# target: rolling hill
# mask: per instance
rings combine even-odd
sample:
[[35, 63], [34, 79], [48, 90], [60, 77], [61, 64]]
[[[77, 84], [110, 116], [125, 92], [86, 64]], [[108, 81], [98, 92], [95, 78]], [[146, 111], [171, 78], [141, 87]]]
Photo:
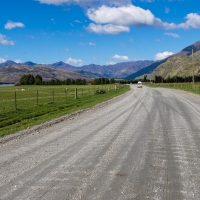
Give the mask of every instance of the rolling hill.
[[188, 76], [192, 76], [193, 72], [192, 72], [194, 68], [194, 75], [199, 75], [200, 77], [200, 51], [197, 51], [194, 55], [192, 64], [192, 56], [190, 55], [191, 56], [184, 55], [174, 56], [170, 58], [164, 63], [157, 67], [154, 71], [152, 75], [152, 77], [158, 76], [162, 76], [165, 79], [167, 79], [167, 77], [171, 77], [178, 76], [183, 77]]
[[[135, 73], [132, 74], [124, 78], [127, 80], [133, 80], [137, 77], [147, 74], [152, 74], [153, 72], [152, 79], [155, 75], [157, 73], [153, 71], [161, 65], [164, 67], [163, 63], [167, 62], [168, 60], [169, 59], [174, 57], [174, 60], [176, 60], [176, 57], [179, 61], [179, 57], [182, 56], [191, 56], [192, 52], [192, 48], [195, 54], [197, 52], [200, 50], [200, 41], [197, 41], [197, 42], [193, 44], [188, 46], [179, 52], [163, 60], [159, 61], [156, 62], [148, 66], [147, 67], [140, 70]], [[186, 74], [189, 76], [190, 74], [191, 76], [191, 71], [188, 70]], [[157, 76], [159, 74], [158, 72]], [[197, 71], [196, 73], [198, 74]], [[190, 67], [189, 68], [190, 70]], [[173, 68], [172, 69], [173, 71]]]
[[132, 74], [124, 78], [127, 80], [133, 80], [137, 77], [147, 74], [152, 74], [155, 69], [161, 64], [166, 62], [168, 60], [166, 59], [165, 59], [161, 61], [158, 61], [148, 66], [147, 67], [140, 70], [135, 73]]
[[21, 77], [25, 74], [33, 74], [34, 76], [38, 74], [40, 74], [43, 78], [43, 80], [48, 80], [55, 79], [64, 80], [68, 78], [73, 79], [83, 79], [90, 80], [90, 76], [81, 74], [76, 72], [73, 72], [61, 69], [57, 69], [50, 67], [39, 65], [35, 65], [31, 67], [27, 66], [17, 65], [11, 65], [13, 66], [8, 66], [1, 68], [0, 69], [0, 82], [5, 83], [17, 83]]

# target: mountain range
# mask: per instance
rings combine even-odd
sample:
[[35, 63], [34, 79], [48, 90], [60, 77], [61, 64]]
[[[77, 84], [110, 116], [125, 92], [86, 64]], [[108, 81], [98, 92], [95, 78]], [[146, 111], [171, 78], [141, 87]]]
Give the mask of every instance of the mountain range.
[[[66, 63], [62, 62], [62, 61], [51, 64], [46, 65], [42, 64], [37, 64], [30, 61], [23, 63], [16, 63], [9, 60], [0, 64], [0, 82], [13, 83], [17, 82], [23, 74], [34, 74], [32, 75], [40, 74], [44, 80], [54, 79], [58, 79], [62, 80], [68, 78], [75, 79], [80, 78], [91, 79], [100, 77], [113, 78], [123, 78], [130, 74], [131, 74], [153, 63], [155, 61], [144, 61], [126, 62], [118, 63], [114, 65], [104, 65], [104, 66], [92, 64], [79, 67], [75, 67]], [[71, 75], [73, 71], [73, 76]]]
[[18, 82], [21, 76], [25, 74], [34, 74], [32, 75], [40, 74], [44, 80], [57, 79], [63, 80], [68, 78], [75, 79], [80, 78], [89, 80], [100, 77], [113, 78], [118, 79], [133, 80], [138, 77], [147, 74], [152, 74], [152, 78], [156, 75], [160, 75], [164, 77], [176, 75], [183, 76], [187, 76], [191, 75], [191, 64], [192, 64], [191, 60], [192, 48], [194, 55], [194, 70], [196, 75], [200, 74], [200, 41], [197, 42], [185, 48], [179, 52], [169, 57], [159, 61], [153, 62], [155, 61], [143, 60], [137, 61], [123, 62], [112, 65], [97, 65], [95, 64], [85, 65], [81, 67], [76, 67], [63, 62], [62, 61], [51, 64], [46, 65], [42, 64], [38, 64], [30, 61], [23, 63], [16, 63], [10, 60], [0, 64], [0, 82], [9, 83], [14, 83]]

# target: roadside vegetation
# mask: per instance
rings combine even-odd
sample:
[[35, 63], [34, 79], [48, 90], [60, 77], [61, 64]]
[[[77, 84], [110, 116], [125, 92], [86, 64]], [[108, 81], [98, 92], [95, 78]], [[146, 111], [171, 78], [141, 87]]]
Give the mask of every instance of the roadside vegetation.
[[79, 110], [88, 108], [93, 106], [99, 103], [106, 101], [122, 94], [130, 90], [129, 86], [118, 84], [107, 84], [103, 85], [48, 85], [50, 86], [42, 85], [28, 85], [8, 87], [0, 87], [0, 137], [31, 127], [35, 125], [41, 124], [52, 119], [72, 113]]
[[157, 84], [151, 83], [142, 83], [149, 87], [155, 87], [153, 88], [158, 87], [166, 88], [177, 89], [182, 90], [193, 93], [200, 95], [200, 84], [199, 82], [194, 84], [194, 89], [193, 87], [193, 83], [155, 83]]

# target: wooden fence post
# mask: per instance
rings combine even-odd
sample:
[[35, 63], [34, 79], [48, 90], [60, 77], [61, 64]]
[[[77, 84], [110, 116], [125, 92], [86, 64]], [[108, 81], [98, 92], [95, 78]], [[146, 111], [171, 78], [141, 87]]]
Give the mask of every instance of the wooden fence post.
[[75, 88], [75, 99], [77, 99], [77, 88]]
[[52, 101], [54, 104], [54, 91], [53, 89], [52, 96]]
[[14, 99], [15, 99], [14, 102], [15, 110], [17, 110], [17, 105], [16, 96], [16, 92], [15, 90]]
[[37, 107], [38, 105], [38, 89], [36, 93], [36, 97]]
[[67, 102], [67, 89], [65, 89], [65, 99]]

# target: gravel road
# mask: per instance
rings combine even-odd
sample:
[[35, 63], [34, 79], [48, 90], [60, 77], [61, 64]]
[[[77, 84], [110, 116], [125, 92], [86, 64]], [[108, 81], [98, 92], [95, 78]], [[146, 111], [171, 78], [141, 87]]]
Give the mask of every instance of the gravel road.
[[62, 199], [69, 200], [85, 199], [90, 200], [109, 200], [116, 199], [120, 200], [145, 199], [167, 200], [189, 199], [200, 199], [200, 96], [176, 90], [164, 89], [154, 89], [145, 87], [141, 89], [132, 84], [132, 90], [124, 95], [89, 109], [60, 119], [22, 132], [15, 135], [6, 137], [0, 140], [0, 199], [5, 200], [34, 200], [58, 200]]

